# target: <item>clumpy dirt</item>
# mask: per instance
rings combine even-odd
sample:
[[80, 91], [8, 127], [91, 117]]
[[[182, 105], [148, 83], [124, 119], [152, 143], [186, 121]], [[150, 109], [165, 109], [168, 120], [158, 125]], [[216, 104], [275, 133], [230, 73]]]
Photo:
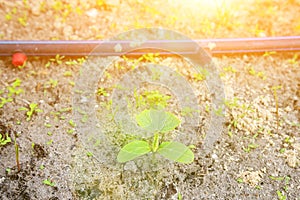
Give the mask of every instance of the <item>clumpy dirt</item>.
[[[145, 156], [122, 165], [116, 162], [115, 158], [118, 151], [130, 138], [114, 120], [114, 92], [124, 89], [118, 85], [124, 74], [130, 74], [135, 58], [117, 58], [96, 83], [96, 89], [82, 82], [82, 77], [101, 77], [93, 71], [82, 75], [84, 65], [80, 61], [93, 59], [74, 57], [29, 57], [25, 67], [21, 69], [12, 66], [11, 59], [2, 57], [0, 61], [0, 91], [1, 103], [9, 99], [0, 109], [0, 133], [3, 139], [12, 139], [8, 143], [0, 145], [0, 199], [128, 199], [291, 199], [300, 200], [300, 70], [298, 52], [288, 53], [270, 52], [262, 55], [236, 55], [212, 57], [223, 85], [225, 93], [224, 106], [226, 110], [222, 133], [209, 153], [204, 152], [205, 133], [210, 123], [209, 109], [211, 98], [206, 87], [206, 80], [197, 79], [189, 63], [178, 57], [158, 57], [153, 60], [158, 64], [168, 66], [187, 79], [196, 95], [200, 111], [197, 117], [201, 120], [190, 129], [179, 127], [174, 134], [182, 135], [183, 130], [197, 135], [194, 150], [195, 160], [192, 164], [186, 165], [170, 162], [159, 156], [155, 162], [149, 162], [150, 156]], [[183, 5], [178, 1], [92, 1], [54, 1], [23, 1], [0, 1], [0, 39], [5, 40], [52, 40], [57, 39], [68, 40], [99, 39], [110, 38], [129, 29], [149, 27], [162, 27], [181, 32], [192, 39], [230, 37], [249, 37], [299, 35], [300, 2], [296, 0], [292, 1], [250, 1], [241, 3], [231, 2], [215, 5], [206, 5], [193, 2]], [[92, 91], [99, 88], [104, 89], [96, 94], [94, 111], [97, 122], [95, 127], [88, 127], [89, 117], [86, 113], [73, 114], [80, 111], [74, 104], [75, 99], [82, 96], [81, 88], [87, 88]], [[185, 123], [185, 118], [175, 94], [169, 88], [145, 83], [136, 93], [141, 94], [147, 90], [157, 90], [170, 97], [167, 109], [179, 116]], [[30, 120], [22, 107], [28, 108], [31, 103], [36, 103], [41, 112], [34, 112]], [[137, 101], [133, 98], [127, 100], [130, 112], [139, 112], [144, 107], [136, 107]], [[99, 131], [99, 144], [94, 146], [95, 140], [87, 130]], [[16, 145], [19, 153], [19, 168], [16, 157]], [[142, 67], [150, 61], [144, 60], [139, 63]], [[14, 85], [19, 79], [20, 85]]]

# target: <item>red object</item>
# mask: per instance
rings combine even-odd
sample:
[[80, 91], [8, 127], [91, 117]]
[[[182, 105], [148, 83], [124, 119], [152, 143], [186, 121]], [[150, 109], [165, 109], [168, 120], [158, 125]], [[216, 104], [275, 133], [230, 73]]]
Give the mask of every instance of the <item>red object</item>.
[[19, 53], [14, 53], [12, 56], [12, 64], [17, 67], [19, 66], [23, 66], [27, 59], [27, 56], [23, 53], [17, 52]]

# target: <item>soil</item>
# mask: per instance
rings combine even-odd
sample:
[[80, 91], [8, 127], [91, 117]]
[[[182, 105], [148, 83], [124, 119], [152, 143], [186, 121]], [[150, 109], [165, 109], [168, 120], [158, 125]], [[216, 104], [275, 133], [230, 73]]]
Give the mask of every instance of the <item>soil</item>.
[[[0, 199], [136, 199], [291, 199], [300, 200], [300, 69], [298, 53], [267, 52], [259, 55], [244, 54], [212, 57], [213, 64], [199, 68], [190, 60], [176, 55], [168, 57], [148, 54], [148, 57], [85, 57], [29, 57], [24, 68], [13, 67], [11, 58], [0, 57], [0, 135]], [[4, 1], [0, 1], [0, 40], [84, 40], [118, 38], [131, 35], [122, 32], [133, 29], [158, 27], [180, 32], [180, 37], [188, 37], [193, 39], [235, 37], [254, 37], [300, 35], [300, 2], [296, 0], [287, 1], [277, 0], [250, 1], [240, 3], [236, 0], [215, 4], [207, 4], [195, 1], [184, 4], [176, 0], [164, 1], [88, 1], [84, 0], [72, 1]], [[148, 107], [147, 91], [155, 91], [168, 97], [166, 109], [179, 117], [182, 123], [170, 137], [187, 145], [194, 144], [195, 161], [187, 165], [169, 161], [159, 156], [153, 161], [150, 154], [124, 164], [117, 163], [116, 156], [121, 147], [134, 137], [148, 138], [132, 122], [135, 114]], [[39, 108], [31, 114], [26, 113], [35, 102]], [[140, 32], [133, 31], [138, 38]]]

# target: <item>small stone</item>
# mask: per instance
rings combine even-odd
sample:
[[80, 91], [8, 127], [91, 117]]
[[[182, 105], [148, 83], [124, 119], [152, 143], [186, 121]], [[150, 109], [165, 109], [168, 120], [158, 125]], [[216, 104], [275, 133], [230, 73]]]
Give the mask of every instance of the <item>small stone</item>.
[[254, 172], [248, 171], [244, 171], [246, 172], [243, 172], [238, 176], [243, 179], [243, 181], [253, 187], [257, 186], [262, 179], [263, 173], [260, 171], [252, 171]]
[[212, 156], [212, 159], [217, 160], [218, 158], [218, 156], [216, 154], [212, 154], [211, 158]]
[[297, 160], [298, 153], [294, 150], [287, 150], [286, 152], [285, 150], [286, 161], [288, 165], [289, 166], [293, 168], [295, 168], [299, 162], [298, 158]]
[[133, 161], [129, 161], [131, 162], [127, 162], [124, 166], [124, 170], [126, 171], [130, 171], [135, 172], [137, 171], [137, 167], [135, 163]]
[[92, 18], [96, 18], [98, 15], [98, 10], [94, 8], [89, 10], [86, 12], [86, 15]]

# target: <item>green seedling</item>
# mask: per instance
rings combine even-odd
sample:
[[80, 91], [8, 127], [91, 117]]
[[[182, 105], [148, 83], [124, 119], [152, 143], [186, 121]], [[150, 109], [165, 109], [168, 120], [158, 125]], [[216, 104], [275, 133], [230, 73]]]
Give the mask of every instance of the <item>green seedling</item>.
[[[18, 95], [24, 91], [22, 89], [18, 89], [18, 88], [21, 84], [21, 80], [19, 78], [15, 78], [17, 79], [9, 86], [7, 86], [7, 92], [8, 90], [7, 97], [0, 97], [0, 108], [1, 108], [6, 104], [13, 101], [13, 96]], [[1, 90], [0, 93], [1, 94], [2, 94], [5, 92]]]
[[97, 89], [96, 93], [98, 96], [102, 96], [106, 97], [109, 96], [109, 95], [105, 88], [100, 87], [100, 88]]
[[251, 143], [252, 144], [247, 144], [249, 145], [245, 148], [244, 146], [243, 149], [244, 151], [248, 153], [253, 149], [257, 149], [255, 148], [259, 147], [259, 145]]
[[1, 108], [6, 104], [13, 101], [13, 99], [12, 98], [8, 98], [0, 97], [0, 108]]
[[72, 73], [73, 75], [72, 71], [68, 71], [64, 72], [63, 76], [68, 77], [72, 77]]
[[5, 171], [8, 173], [6, 174], [10, 174], [11, 170], [10, 168], [6, 168]]
[[268, 51], [264, 53], [263, 56], [264, 57], [269, 57], [276, 54], [278, 52], [274, 51]]
[[16, 7], [12, 9], [11, 12], [10, 12], [5, 15], [5, 19], [8, 21], [12, 19], [12, 16], [16, 14], [17, 12], [17, 8]]
[[241, 178], [238, 178], [237, 181], [239, 183], [243, 183], [245, 181]]
[[11, 138], [9, 136], [7, 132], [5, 135], [5, 138], [1, 133], [0, 136], [0, 146], [2, 146], [6, 145], [6, 144], [11, 142]]
[[53, 187], [55, 186], [55, 183], [48, 179], [45, 179], [43, 182], [43, 184]]
[[86, 57], [82, 57], [82, 58], [75, 59], [71, 60], [70, 58], [70, 60], [65, 62], [66, 65], [80, 65], [84, 63], [86, 59]]
[[181, 193], [179, 191], [178, 193], [178, 197], [177, 195], [178, 200], [182, 200], [183, 198]]
[[256, 71], [251, 65], [249, 68], [248, 66], [248, 70], [247, 68], [249, 74], [253, 76], [255, 76], [263, 80], [266, 80], [267, 77], [263, 71]]
[[54, 57], [56, 58], [50, 58], [48, 62], [46, 63], [45, 67], [49, 67], [52, 63], [54, 63], [58, 65], [61, 65], [63, 62], [63, 58], [64, 60], [65, 56], [61, 56], [58, 54]]
[[294, 66], [298, 64], [298, 60], [297, 62], [298, 58], [298, 54], [294, 54], [293, 58], [288, 60], [288, 64], [289, 63]]
[[284, 181], [284, 185], [286, 186], [283, 187], [284, 191], [277, 190], [276, 192], [277, 194], [278, 199], [281, 200], [286, 200], [287, 198], [287, 196], [283, 194], [285, 193], [283, 192], [287, 192], [288, 190], [289, 181], [292, 179], [288, 176], [278, 177], [273, 176], [269, 176], [270, 179], [277, 181]]
[[152, 90], [150, 91], [146, 91], [141, 94], [142, 95], [138, 95], [136, 91], [134, 91], [134, 96], [136, 104], [136, 107], [144, 106], [147, 105], [151, 107], [149, 108], [153, 108], [157, 106], [165, 108], [167, 105], [171, 97], [167, 95], [162, 94], [157, 90]]
[[159, 58], [159, 53], [149, 53], [145, 54], [141, 57], [145, 59], [143, 60], [153, 63], [155, 63], [156, 65], [157, 61], [158, 56]]
[[150, 132], [154, 133], [152, 141], [135, 140], [125, 145], [119, 152], [117, 158], [117, 162], [124, 163], [151, 152], [154, 154], [157, 153], [168, 159], [176, 162], [188, 164], [193, 162], [194, 158], [194, 154], [189, 147], [181, 143], [172, 141], [162, 142], [160, 140], [165, 137], [165, 134], [173, 130], [180, 124], [180, 120], [176, 116], [169, 112], [166, 112], [161, 109], [147, 109], [136, 116], [136, 120], [139, 126], [143, 129]]
[[286, 200], [287, 198], [284, 194], [284, 193], [279, 190], [276, 191], [276, 192], [279, 200]]
[[18, 21], [21, 25], [25, 27], [26, 25], [27, 27], [27, 18], [28, 18], [25, 14], [23, 17], [19, 17], [18, 20]]
[[223, 68], [221, 74], [220, 72], [220, 77], [222, 77], [226, 75], [228, 73], [235, 73], [238, 71], [236, 69], [231, 66], [228, 66]]
[[44, 85], [45, 90], [47, 88], [55, 88], [58, 84], [58, 80], [55, 80], [50, 78], [49, 81], [47, 81]]
[[85, 154], [89, 157], [92, 157], [93, 155], [93, 153], [92, 152], [88, 152]]
[[42, 110], [38, 108], [38, 104], [34, 103], [30, 103], [29, 106], [29, 108], [23, 107], [19, 108], [20, 111], [28, 111], [26, 112], [27, 118], [27, 119], [25, 120], [30, 121], [33, 115], [34, 114], [40, 112], [42, 112]]
[[43, 125], [47, 128], [51, 128], [52, 126], [52, 124], [46, 123]]
[[76, 127], [76, 123], [71, 119], [70, 121], [69, 119], [69, 125], [73, 127]]
[[194, 73], [193, 75], [193, 79], [195, 79], [197, 81], [201, 81], [206, 80], [206, 78], [209, 74], [208, 70], [207, 70], [203, 68], [199, 68], [200, 72], [198, 73]]
[[18, 88], [21, 84], [22, 81], [21, 81], [18, 77], [11, 85], [7, 87], [8, 91], [8, 97], [10, 97], [14, 95], [18, 95], [24, 91], [22, 89], [18, 89]]
[[47, 145], [51, 145], [53, 142], [52, 138], [51, 140], [50, 140], [47, 142], [46, 143]]

